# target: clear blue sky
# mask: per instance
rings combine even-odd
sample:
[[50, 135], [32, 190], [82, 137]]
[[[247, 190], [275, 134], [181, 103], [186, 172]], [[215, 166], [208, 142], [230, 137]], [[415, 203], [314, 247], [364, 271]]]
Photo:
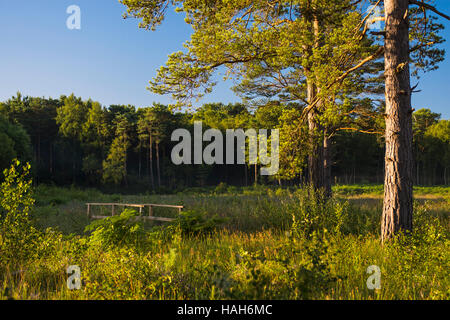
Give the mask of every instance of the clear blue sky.
[[[156, 32], [146, 31], [137, 27], [138, 19], [121, 19], [126, 8], [116, 0], [20, 0], [10, 1], [0, 0], [0, 65], [1, 69], [0, 88], [0, 101], [4, 101], [20, 91], [25, 95], [51, 97], [57, 98], [62, 94], [72, 93], [85, 99], [91, 98], [105, 105], [116, 104], [131, 104], [138, 107], [150, 105], [155, 101], [165, 103], [170, 103], [169, 97], [156, 95], [147, 90], [148, 81], [154, 77], [158, 68], [166, 62], [168, 54], [182, 49], [182, 43], [188, 39], [191, 31], [189, 26], [184, 23], [182, 14], [170, 13], [168, 17]], [[442, 114], [444, 119], [450, 119], [450, 103], [447, 98], [450, 93], [450, 57], [440, 65], [440, 70], [426, 74], [421, 78], [418, 89], [423, 91], [413, 96], [413, 107], [417, 109], [425, 107]], [[240, 100], [229, 89], [231, 83], [222, 83], [200, 103], [212, 101], [232, 102]], [[81, 8], [81, 30], [68, 30], [65, 22], [69, 16], [66, 12], [67, 7], [74, 4]], [[449, 41], [443, 46], [450, 55], [450, 22], [442, 20], [447, 29], [442, 35]], [[450, 0], [437, 0], [437, 6], [446, 13], [450, 14]]]

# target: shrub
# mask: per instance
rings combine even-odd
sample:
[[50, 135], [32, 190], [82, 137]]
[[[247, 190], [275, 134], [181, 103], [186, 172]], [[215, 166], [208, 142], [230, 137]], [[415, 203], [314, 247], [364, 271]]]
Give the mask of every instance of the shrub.
[[85, 232], [91, 231], [90, 241], [93, 243], [99, 243], [105, 248], [113, 246], [117, 246], [137, 244], [139, 239], [142, 238], [143, 232], [144, 230], [142, 225], [135, 221], [135, 217], [139, 214], [135, 210], [125, 209], [120, 215], [114, 216], [99, 220], [93, 222], [85, 228]]
[[218, 289], [223, 292], [227, 298], [236, 299], [309, 299], [328, 290], [339, 278], [332, 273], [330, 265], [333, 255], [329, 249], [330, 245], [328, 241], [326, 232], [321, 234], [314, 232], [310, 240], [306, 241], [304, 239], [288, 238], [277, 244], [271, 255], [265, 250], [259, 250], [251, 252], [242, 249], [238, 255], [239, 265], [244, 277], [239, 278], [235, 276], [224, 282], [226, 286]]
[[227, 189], [227, 193], [230, 194], [235, 195], [239, 193], [239, 189], [235, 186], [229, 186]]
[[219, 224], [225, 222], [225, 219], [221, 219], [216, 216], [208, 219], [205, 212], [193, 210], [188, 210], [190, 211], [185, 211], [180, 214], [175, 223], [178, 225], [181, 231], [184, 235], [193, 236], [210, 234], [217, 228]]
[[4, 170], [5, 179], [0, 188], [0, 203], [2, 210], [2, 218], [0, 222], [0, 249], [2, 258], [2, 262], [9, 261], [13, 263], [23, 263], [30, 258], [34, 251], [38, 236], [37, 232], [32, 225], [30, 221], [30, 212], [34, 204], [34, 200], [31, 193], [32, 180], [28, 178], [30, 174], [30, 166], [28, 163], [21, 168], [20, 161], [14, 160], [10, 168]]
[[226, 183], [222, 182], [220, 183], [218, 184], [220, 185], [217, 185], [214, 191], [214, 193], [218, 194], [222, 194], [227, 192], [228, 185]]
[[349, 215], [349, 206], [347, 202], [340, 201], [334, 198], [325, 198], [322, 193], [309, 188], [304, 190], [300, 189], [296, 191], [291, 195], [292, 201], [288, 201], [288, 209], [291, 213], [292, 217], [292, 223], [291, 232], [298, 237], [309, 237], [314, 231], [321, 232], [325, 230], [335, 234], [343, 232]]

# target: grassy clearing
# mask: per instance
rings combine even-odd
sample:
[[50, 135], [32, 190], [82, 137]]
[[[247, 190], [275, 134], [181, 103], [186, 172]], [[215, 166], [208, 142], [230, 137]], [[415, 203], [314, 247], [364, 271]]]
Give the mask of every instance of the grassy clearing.
[[[383, 247], [378, 240], [381, 208], [380, 186], [339, 186], [334, 189], [336, 197], [328, 201], [317, 200], [306, 189], [248, 188], [239, 189], [222, 185], [213, 189], [196, 190], [170, 195], [107, 195], [94, 190], [63, 189], [41, 186], [35, 191], [36, 205], [32, 212], [33, 225], [37, 227], [36, 240], [21, 261], [1, 259], [0, 298], [33, 299], [448, 299], [450, 295], [449, 214], [450, 210], [449, 187], [416, 188], [415, 219], [415, 236], [403, 236]], [[175, 224], [149, 225], [136, 224], [125, 214], [115, 220], [101, 222], [92, 228], [93, 232], [84, 231], [89, 222], [86, 216], [84, 202], [103, 202], [152, 203], [181, 204], [188, 210]], [[80, 265], [82, 276], [81, 290], [68, 291], [66, 268], [70, 265]], [[368, 290], [366, 284], [368, 276], [366, 270], [371, 264], [381, 267], [382, 285], [380, 290]], [[162, 210], [157, 215], [170, 216], [174, 213]]]

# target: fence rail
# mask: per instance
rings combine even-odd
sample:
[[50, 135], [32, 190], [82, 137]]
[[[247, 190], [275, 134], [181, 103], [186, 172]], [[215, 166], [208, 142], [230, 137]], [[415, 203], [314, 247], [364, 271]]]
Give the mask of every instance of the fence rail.
[[[115, 211], [116, 207], [121, 207], [125, 208], [126, 207], [139, 208], [139, 219], [154, 221], [162, 221], [169, 222], [175, 220], [174, 218], [158, 217], [153, 216], [153, 207], [162, 207], [169, 208], [178, 209], [178, 215], [183, 211], [184, 206], [177, 205], [155, 204], [132, 204], [110, 203], [86, 203], [87, 207], [87, 215], [89, 219], [102, 219], [110, 217], [115, 215]], [[111, 207], [111, 216], [91, 215], [91, 208], [96, 206]], [[148, 208], [148, 215], [144, 215], [144, 211], [147, 206]]]

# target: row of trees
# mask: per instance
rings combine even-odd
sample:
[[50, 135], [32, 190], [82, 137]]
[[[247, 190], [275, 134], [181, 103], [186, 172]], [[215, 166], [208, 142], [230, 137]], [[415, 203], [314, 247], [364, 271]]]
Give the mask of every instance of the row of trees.
[[[303, 110], [302, 106], [294, 103], [286, 104], [275, 102], [251, 108], [243, 104], [226, 104], [216, 103], [206, 104], [192, 112], [175, 112], [160, 104], [142, 108], [126, 105], [112, 105], [104, 108], [100, 103], [72, 96], [62, 96], [58, 99], [26, 97], [19, 94], [0, 104], [0, 140], [2, 152], [0, 159], [0, 167], [5, 169], [13, 158], [32, 160], [36, 182], [63, 184], [75, 184], [100, 187], [109, 186], [127, 186], [132, 189], [161, 191], [189, 186], [215, 185], [221, 182], [238, 185], [250, 185], [256, 183], [290, 184], [307, 182], [309, 177], [308, 162], [309, 153], [307, 136], [302, 139], [291, 139], [291, 127], [299, 124], [294, 120]], [[215, 127], [225, 133], [225, 129], [280, 129], [280, 170], [276, 176], [264, 177], [259, 175], [259, 166], [239, 165], [189, 165], [175, 166], [171, 161], [171, 151], [175, 143], [171, 141], [171, 133], [178, 128], [185, 128], [192, 131], [193, 121], [202, 121], [204, 130]], [[338, 183], [383, 182], [383, 138], [381, 134], [358, 132], [358, 127], [366, 126], [367, 117], [353, 118], [355, 126], [338, 130], [330, 139], [331, 180]], [[427, 109], [421, 109], [414, 113], [414, 142], [417, 184], [447, 184], [450, 173], [450, 122]], [[374, 111], [375, 119], [369, 120], [377, 124], [379, 115]], [[294, 142], [299, 149], [292, 148]]]

